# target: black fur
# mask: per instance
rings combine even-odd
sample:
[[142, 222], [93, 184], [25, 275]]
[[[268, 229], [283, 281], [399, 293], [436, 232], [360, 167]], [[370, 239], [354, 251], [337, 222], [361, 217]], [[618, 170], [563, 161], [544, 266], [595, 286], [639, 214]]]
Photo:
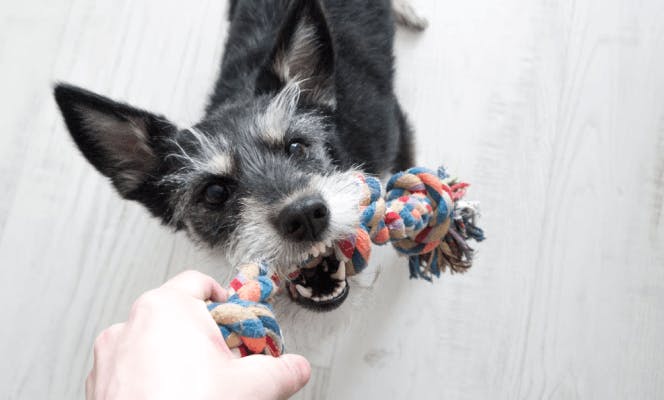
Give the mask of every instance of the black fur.
[[[413, 164], [411, 132], [393, 92], [393, 50], [394, 24], [389, 0], [359, 1], [337, 0], [324, 0], [322, 5], [330, 32], [334, 50], [334, 70], [337, 108], [333, 115], [338, 129], [339, 139], [334, 145], [334, 151], [342, 168], [355, 163], [361, 165], [367, 172], [378, 173], [405, 169]], [[278, 35], [280, 24], [286, 17], [289, 2], [295, 9], [318, 4], [315, 0], [281, 1], [242, 0], [231, 4], [232, 21], [219, 78], [207, 109], [208, 116], [222, 103], [249, 96], [256, 90], [256, 77], [265, 74], [267, 60], [274, 48], [274, 38]], [[292, 22], [286, 28], [295, 29]], [[259, 84], [270, 85], [259, 80]]]
[[[405, 169], [413, 164], [410, 128], [393, 92], [393, 52], [394, 23], [389, 0], [242, 0], [232, 0], [229, 5], [230, 30], [218, 78], [202, 121], [189, 129], [180, 130], [162, 117], [66, 84], [56, 85], [55, 97], [71, 135], [81, 151], [91, 164], [110, 179], [123, 197], [140, 202], [165, 223], [177, 229], [185, 229], [197, 242], [213, 246], [223, 246], [238, 257], [265, 258], [279, 265], [298, 264], [314, 245], [339, 239], [353, 229], [355, 204], [349, 204], [347, 193], [354, 186], [352, 168], [359, 167], [372, 174]], [[277, 234], [279, 211], [289, 203], [310, 194], [321, 195], [331, 206], [331, 221], [320, 243], [295, 243]], [[223, 203], [210, 204], [206, 195], [211, 188], [223, 197]], [[294, 142], [306, 150], [293, 155], [289, 149]]]

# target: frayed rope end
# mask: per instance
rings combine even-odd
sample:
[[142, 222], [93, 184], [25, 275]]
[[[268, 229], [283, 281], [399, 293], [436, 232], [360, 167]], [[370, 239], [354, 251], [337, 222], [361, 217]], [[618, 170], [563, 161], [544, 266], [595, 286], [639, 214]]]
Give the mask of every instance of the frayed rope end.
[[466, 193], [467, 183], [461, 183], [455, 178], [451, 177], [443, 166], [437, 169], [437, 174], [442, 183], [450, 188], [454, 205], [450, 216], [451, 221], [448, 231], [435, 248], [428, 252], [409, 256], [409, 263], [410, 279], [416, 279], [421, 278], [431, 282], [433, 276], [438, 277], [449, 268], [451, 273], [463, 273], [471, 268], [475, 251], [468, 243], [471, 239], [477, 242], [485, 240], [485, 233], [477, 224], [480, 215], [479, 203], [463, 200]]

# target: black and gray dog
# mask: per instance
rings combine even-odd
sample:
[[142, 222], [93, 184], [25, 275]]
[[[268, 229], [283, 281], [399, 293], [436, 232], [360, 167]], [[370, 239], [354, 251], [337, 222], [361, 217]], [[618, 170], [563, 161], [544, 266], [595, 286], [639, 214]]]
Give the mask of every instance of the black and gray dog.
[[297, 289], [311, 303], [324, 310], [340, 304], [349, 292], [333, 249], [333, 242], [353, 232], [358, 220], [358, 192], [354, 189], [357, 169], [376, 175], [409, 167], [413, 164], [411, 133], [393, 91], [393, 41], [395, 21], [420, 28], [421, 23], [402, 0], [236, 0], [230, 2], [230, 30], [219, 77], [202, 121], [189, 129], [180, 129], [163, 117], [109, 99], [74, 86], [58, 84], [54, 94], [73, 139], [89, 162], [110, 180], [123, 197], [143, 204], [152, 214], [171, 227], [186, 230], [195, 241], [224, 250], [233, 262], [262, 259], [287, 270], [309, 259], [308, 271], [324, 271], [329, 279], [318, 278], [316, 273], [303, 274]]

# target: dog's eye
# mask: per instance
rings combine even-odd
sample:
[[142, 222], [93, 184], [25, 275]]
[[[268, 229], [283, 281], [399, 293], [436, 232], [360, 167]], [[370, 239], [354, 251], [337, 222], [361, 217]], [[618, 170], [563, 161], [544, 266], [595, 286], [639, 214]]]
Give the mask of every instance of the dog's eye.
[[228, 198], [230, 193], [227, 186], [217, 183], [212, 183], [206, 187], [204, 195], [206, 203], [210, 205], [217, 206], [223, 204]]
[[305, 157], [307, 154], [307, 145], [299, 141], [293, 141], [288, 144], [286, 151], [287, 150], [288, 155], [296, 157]]

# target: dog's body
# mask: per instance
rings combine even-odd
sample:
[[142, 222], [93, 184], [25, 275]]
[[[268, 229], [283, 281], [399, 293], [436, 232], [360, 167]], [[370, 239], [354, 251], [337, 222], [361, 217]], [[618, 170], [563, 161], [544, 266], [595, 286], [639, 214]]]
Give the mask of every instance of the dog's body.
[[[411, 166], [410, 132], [393, 92], [393, 58], [392, 53], [394, 24], [389, 0], [365, 1], [324, 0], [325, 15], [333, 44], [334, 56], [324, 62], [334, 63], [334, 89], [336, 100], [336, 109], [331, 113], [336, 121], [337, 135], [330, 144], [337, 166], [344, 169], [354, 165], [361, 165], [363, 170], [376, 174], [391, 170], [401, 170]], [[231, 26], [220, 74], [207, 111], [207, 119], [222, 104], [252, 97], [260, 69], [274, 48], [274, 40], [287, 17], [289, 1], [235, 1], [231, 3], [230, 12]]]
[[355, 169], [375, 174], [408, 168], [412, 164], [411, 133], [393, 92], [393, 54], [394, 19], [390, 1], [304, 0], [234, 0], [229, 5], [230, 30], [219, 77], [202, 121], [189, 129], [180, 130], [164, 118], [68, 85], [57, 85], [55, 95], [70, 132], [84, 155], [99, 171], [110, 178], [122, 196], [140, 202], [165, 223], [177, 229], [185, 229], [197, 242], [225, 249], [234, 262], [260, 258], [285, 269], [306, 265], [317, 267], [333, 278], [322, 280], [309, 276], [307, 295], [331, 306], [340, 304], [348, 290], [332, 244], [354, 230], [358, 218]]

